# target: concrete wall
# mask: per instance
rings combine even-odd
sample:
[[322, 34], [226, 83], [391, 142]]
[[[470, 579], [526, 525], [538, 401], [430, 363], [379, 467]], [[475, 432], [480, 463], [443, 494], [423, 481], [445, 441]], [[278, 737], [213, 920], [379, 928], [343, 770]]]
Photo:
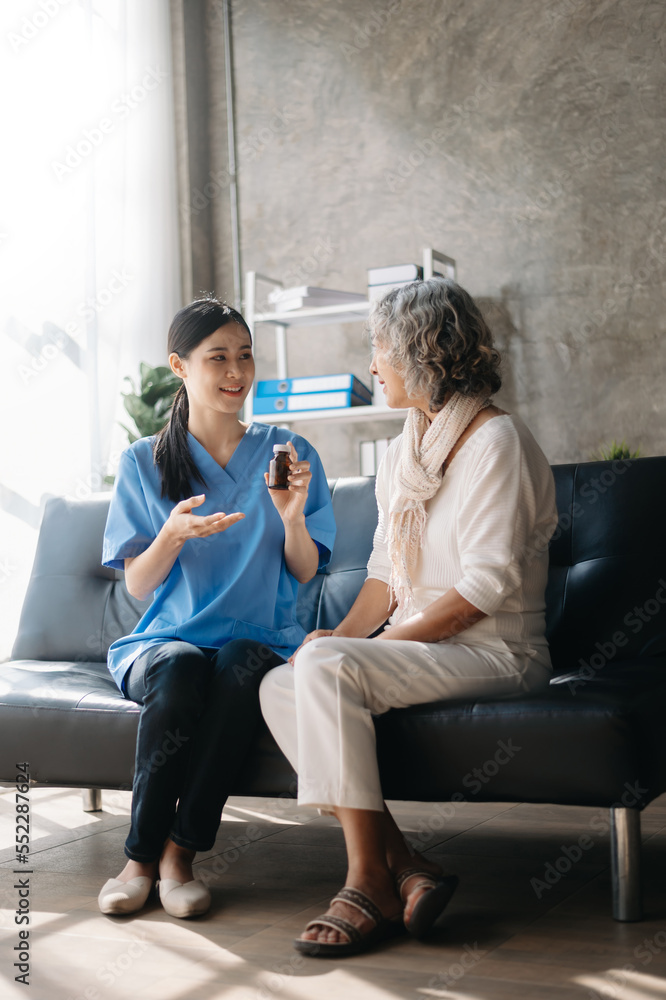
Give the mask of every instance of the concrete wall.
[[[497, 401], [527, 420], [552, 463], [585, 459], [602, 443], [623, 438], [647, 455], [664, 453], [664, 360], [666, 229], [663, 44], [666, 10], [662, 2], [627, 0], [409, 0], [336, 0], [236, 0], [232, 3], [243, 269], [255, 269], [286, 280], [365, 291], [366, 267], [419, 260], [423, 246], [434, 246], [457, 259], [459, 281], [481, 301], [506, 359], [506, 381]], [[350, 370], [364, 377], [369, 354], [359, 325], [290, 333], [289, 358], [293, 374]], [[399, 423], [324, 427], [312, 423], [298, 428], [317, 445], [330, 475], [357, 473], [359, 439], [398, 433]], [[220, 96], [224, 94], [224, 57], [219, 3], [208, 3], [212, 146], [218, 165], [226, 163], [226, 122]], [[223, 191], [211, 201], [216, 253], [216, 291], [232, 297], [228, 234], [228, 200]], [[258, 377], [272, 376], [273, 348], [266, 333], [257, 338]]]

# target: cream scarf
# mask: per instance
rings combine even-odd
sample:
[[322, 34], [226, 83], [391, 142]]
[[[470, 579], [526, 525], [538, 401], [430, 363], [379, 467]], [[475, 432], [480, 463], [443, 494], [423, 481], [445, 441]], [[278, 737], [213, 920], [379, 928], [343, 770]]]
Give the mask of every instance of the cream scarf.
[[426, 519], [425, 502], [434, 496], [442, 482], [444, 464], [454, 445], [479, 411], [491, 403], [488, 397], [470, 397], [455, 392], [431, 423], [423, 411], [415, 407], [410, 408], [405, 422], [393, 493], [389, 506], [388, 551], [392, 564], [390, 585], [398, 602], [398, 618], [405, 616], [413, 599], [413, 587], [411, 575], [415, 568], [422, 543]]

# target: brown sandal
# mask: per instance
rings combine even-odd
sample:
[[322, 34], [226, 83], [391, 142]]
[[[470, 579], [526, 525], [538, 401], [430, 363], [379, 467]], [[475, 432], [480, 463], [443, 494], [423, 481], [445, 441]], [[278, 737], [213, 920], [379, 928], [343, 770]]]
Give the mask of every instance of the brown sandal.
[[329, 914], [324, 914], [307, 923], [306, 931], [317, 926], [328, 927], [342, 932], [349, 938], [349, 942], [329, 943], [299, 938], [294, 941], [295, 950], [311, 957], [344, 957], [358, 954], [368, 950], [381, 941], [402, 931], [404, 927], [402, 920], [385, 918], [372, 900], [360, 890], [350, 887], [343, 887], [331, 901], [331, 905], [336, 902], [343, 902], [356, 908], [375, 924], [373, 928], [363, 934], [354, 924], [344, 918]]
[[413, 909], [409, 922], [404, 921], [406, 929], [414, 937], [421, 938], [430, 930], [449, 902], [460, 880], [455, 875], [449, 876], [438, 875], [418, 869], [406, 869], [398, 874], [395, 880], [398, 893], [402, 900], [402, 887], [408, 879], [419, 876], [421, 880], [413, 886], [411, 892], [421, 888], [428, 889], [420, 897]]

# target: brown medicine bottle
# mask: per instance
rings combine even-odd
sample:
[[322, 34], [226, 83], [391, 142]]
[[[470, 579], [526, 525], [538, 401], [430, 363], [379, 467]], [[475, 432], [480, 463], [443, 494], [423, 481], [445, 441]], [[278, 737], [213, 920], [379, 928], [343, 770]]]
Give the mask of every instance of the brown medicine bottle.
[[289, 453], [288, 445], [282, 445], [278, 444], [273, 446], [273, 452], [274, 456], [269, 465], [269, 477], [268, 484], [269, 488], [279, 490], [287, 490], [289, 487], [288, 477], [290, 468]]

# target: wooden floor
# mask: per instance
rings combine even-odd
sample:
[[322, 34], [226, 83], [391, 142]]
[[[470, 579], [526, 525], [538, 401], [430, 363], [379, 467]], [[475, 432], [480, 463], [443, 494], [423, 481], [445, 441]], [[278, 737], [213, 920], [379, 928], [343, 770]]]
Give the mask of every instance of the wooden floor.
[[105, 792], [102, 813], [82, 813], [80, 791], [41, 788], [32, 790], [32, 850], [30, 884], [30, 988], [14, 982], [19, 927], [14, 922], [18, 901], [14, 855], [14, 790], [0, 789], [0, 893], [0, 997], [39, 1000], [214, 1000], [377, 1000], [447, 998], [478, 1000], [567, 1000], [571, 998], [657, 1000], [666, 996], [666, 795], [643, 812], [645, 921], [620, 925], [610, 917], [609, 841], [605, 811], [547, 806], [461, 803], [457, 807], [395, 802], [395, 816], [410, 838], [460, 877], [460, 886], [443, 918], [427, 943], [400, 937], [368, 955], [337, 962], [301, 958], [290, 945], [307, 920], [321, 912], [345, 877], [342, 836], [334, 821], [290, 801], [235, 798], [228, 804], [214, 850], [199, 857], [198, 868], [210, 881], [214, 902], [211, 912], [197, 921], [177, 921], [152, 902], [136, 917], [110, 918], [98, 912], [95, 898], [103, 882], [122, 867], [122, 848], [128, 825], [129, 793]]

